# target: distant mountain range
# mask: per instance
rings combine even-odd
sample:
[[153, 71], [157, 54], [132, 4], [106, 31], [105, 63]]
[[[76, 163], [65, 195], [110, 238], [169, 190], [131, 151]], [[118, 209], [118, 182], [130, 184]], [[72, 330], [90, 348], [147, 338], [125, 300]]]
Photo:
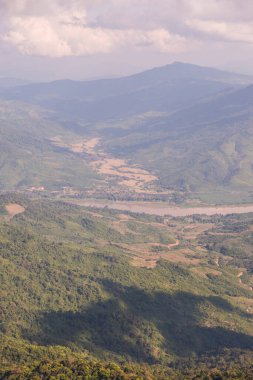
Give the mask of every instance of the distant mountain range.
[[102, 121], [130, 116], [151, 111], [170, 112], [192, 105], [196, 102], [214, 95], [229, 91], [240, 86], [253, 82], [251, 77], [226, 72], [182, 63], [175, 63], [161, 68], [156, 68], [142, 73], [127, 77], [115, 79], [109, 79], [84, 82], [65, 80], [48, 83], [33, 84], [10, 89], [2, 92], [5, 98], [29, 102], [55, 111], [62, 116], [83, 118], [87, 121]]
[[92, 136], [100, 137], [104, 148], [114, 155], [128, 159], [143, 166], [158, 176], [162, 186], [175, 191], [184, 191], [191, 196], [200, 198], [213, 202], [222, 202], [228, 199], [235, 202], [247, 201], [253, 198], [251, 187], [253, 183], [252, 161], [253, 143], [252, 113], [253, 109], [253, 77], [182, 63], [176, 63], [123, 78], [80, 82], [67, 80], [0, 88], [0, 98], [4, 101], [26, 103], [44, 110], [41, 114], [45, 121], [52, 120], [63, 128], [84, 138]]

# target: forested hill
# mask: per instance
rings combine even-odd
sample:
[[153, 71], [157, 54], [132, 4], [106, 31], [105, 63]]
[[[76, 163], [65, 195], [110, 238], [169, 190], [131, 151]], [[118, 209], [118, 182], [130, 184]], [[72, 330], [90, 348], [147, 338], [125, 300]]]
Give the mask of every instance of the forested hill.
[[[212, 357], [214, 367], [222, 356], [228, 364], [232, 357], [237, 357], [240, 363], [238, 351], [250, 358], [253, 343], [252, 328], [252, 268], [251, 235], [252, 215], [223, 217], [168, 219], [165, 224], [162, 218], [103, 210], [85, 209], [63, 203], [25, 198], [12, 194], [1, 198], [0, 243], [1, 265], [1, 359], [9, 369], [12, 362], [21, 364], [25, 361], [66, 358], [65, 348], [71, 349], [73, 353], [88, 352], [102, 359], [120, 362], [125, 361], [171, 366], [173, 362], [194, 356], [205, 362]], [[36, 345], [48, 347], [43, 351], [36, 350]], [[59, 346], [63, 351], [54, 351], [54, 346]]]

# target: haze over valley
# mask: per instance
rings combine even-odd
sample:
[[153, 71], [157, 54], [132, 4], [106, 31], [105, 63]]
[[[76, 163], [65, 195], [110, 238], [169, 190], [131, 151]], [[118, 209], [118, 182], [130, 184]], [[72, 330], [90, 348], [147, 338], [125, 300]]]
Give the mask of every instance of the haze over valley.
[[[58, 191], [67, 188], [72, 193], [101, 198], [168, 201], [174, 203], [182, 203], [192, 200], [213, 204], [234, 203], [250, 203], [252, 199], [252, 143], [252, 103], [253, 89], [251, 77], [183, 63], [176, 63], [124, 78], [101, 80], [86, 82], [60, 81], [7, 88], [3, 86], [0, 91], [1, 101], [2, 132], [6, 137], [2, 151], [1, 180], [3, 189], [29, 190], [36, 187]], [[41, 145], [37, 149], [36, 142]]]
[[51, 1], [3, 0], [0, 4], [0, 329], [0, 380], [77, 380], [194, 380], [253, 379], [253, 136], [252, 3], [246, 0], [240, 4], [233, 0], [197, 0], [117, 1], [55, 0]]

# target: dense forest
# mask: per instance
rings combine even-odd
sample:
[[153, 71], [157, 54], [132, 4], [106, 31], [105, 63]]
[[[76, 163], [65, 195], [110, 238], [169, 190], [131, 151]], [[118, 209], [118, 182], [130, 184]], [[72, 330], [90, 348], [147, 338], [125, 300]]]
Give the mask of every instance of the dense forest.
[[[205, 217], [165, 218], [107, 210], [97, 210], [84, 208], [62, 202], [13, 194], [1, 196], [0, 242], [1, 324], [1, 379], [67, 378], [94, 379], [202, 379], [251, 378], [252, 349], [253, 345], [252, 254], [251, 248], [253, 218], [252, 214]], [[10, 204], [14, 210], [10, 215]], [[15, 214], [15, 206], [20, 212]]]

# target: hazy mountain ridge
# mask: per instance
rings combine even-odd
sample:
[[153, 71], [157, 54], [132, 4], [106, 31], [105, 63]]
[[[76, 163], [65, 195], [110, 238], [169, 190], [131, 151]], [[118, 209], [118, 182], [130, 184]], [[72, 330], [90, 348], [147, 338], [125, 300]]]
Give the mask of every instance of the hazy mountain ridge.
[[102, 121], [113, 118], [120, 118], [149, 111], [164, 111], [169, 112], [190, 105], [199, 100], [234, 87], [248, 83], [253, 82], [251, 77], [228, 73], [214, 69], [204, 68], [193, 65], [177, 63], [128, 77], [113, 79], [99, 80], [87, 82], [78, 82], [69, 80], [57, 81], [50, 83], [35, 84], [19, 87], [2, 92], [2, 96], [10, 98], [34, 103], [71, 117], [73, 112], [78, 118], [83, 118], [87, 121]]

